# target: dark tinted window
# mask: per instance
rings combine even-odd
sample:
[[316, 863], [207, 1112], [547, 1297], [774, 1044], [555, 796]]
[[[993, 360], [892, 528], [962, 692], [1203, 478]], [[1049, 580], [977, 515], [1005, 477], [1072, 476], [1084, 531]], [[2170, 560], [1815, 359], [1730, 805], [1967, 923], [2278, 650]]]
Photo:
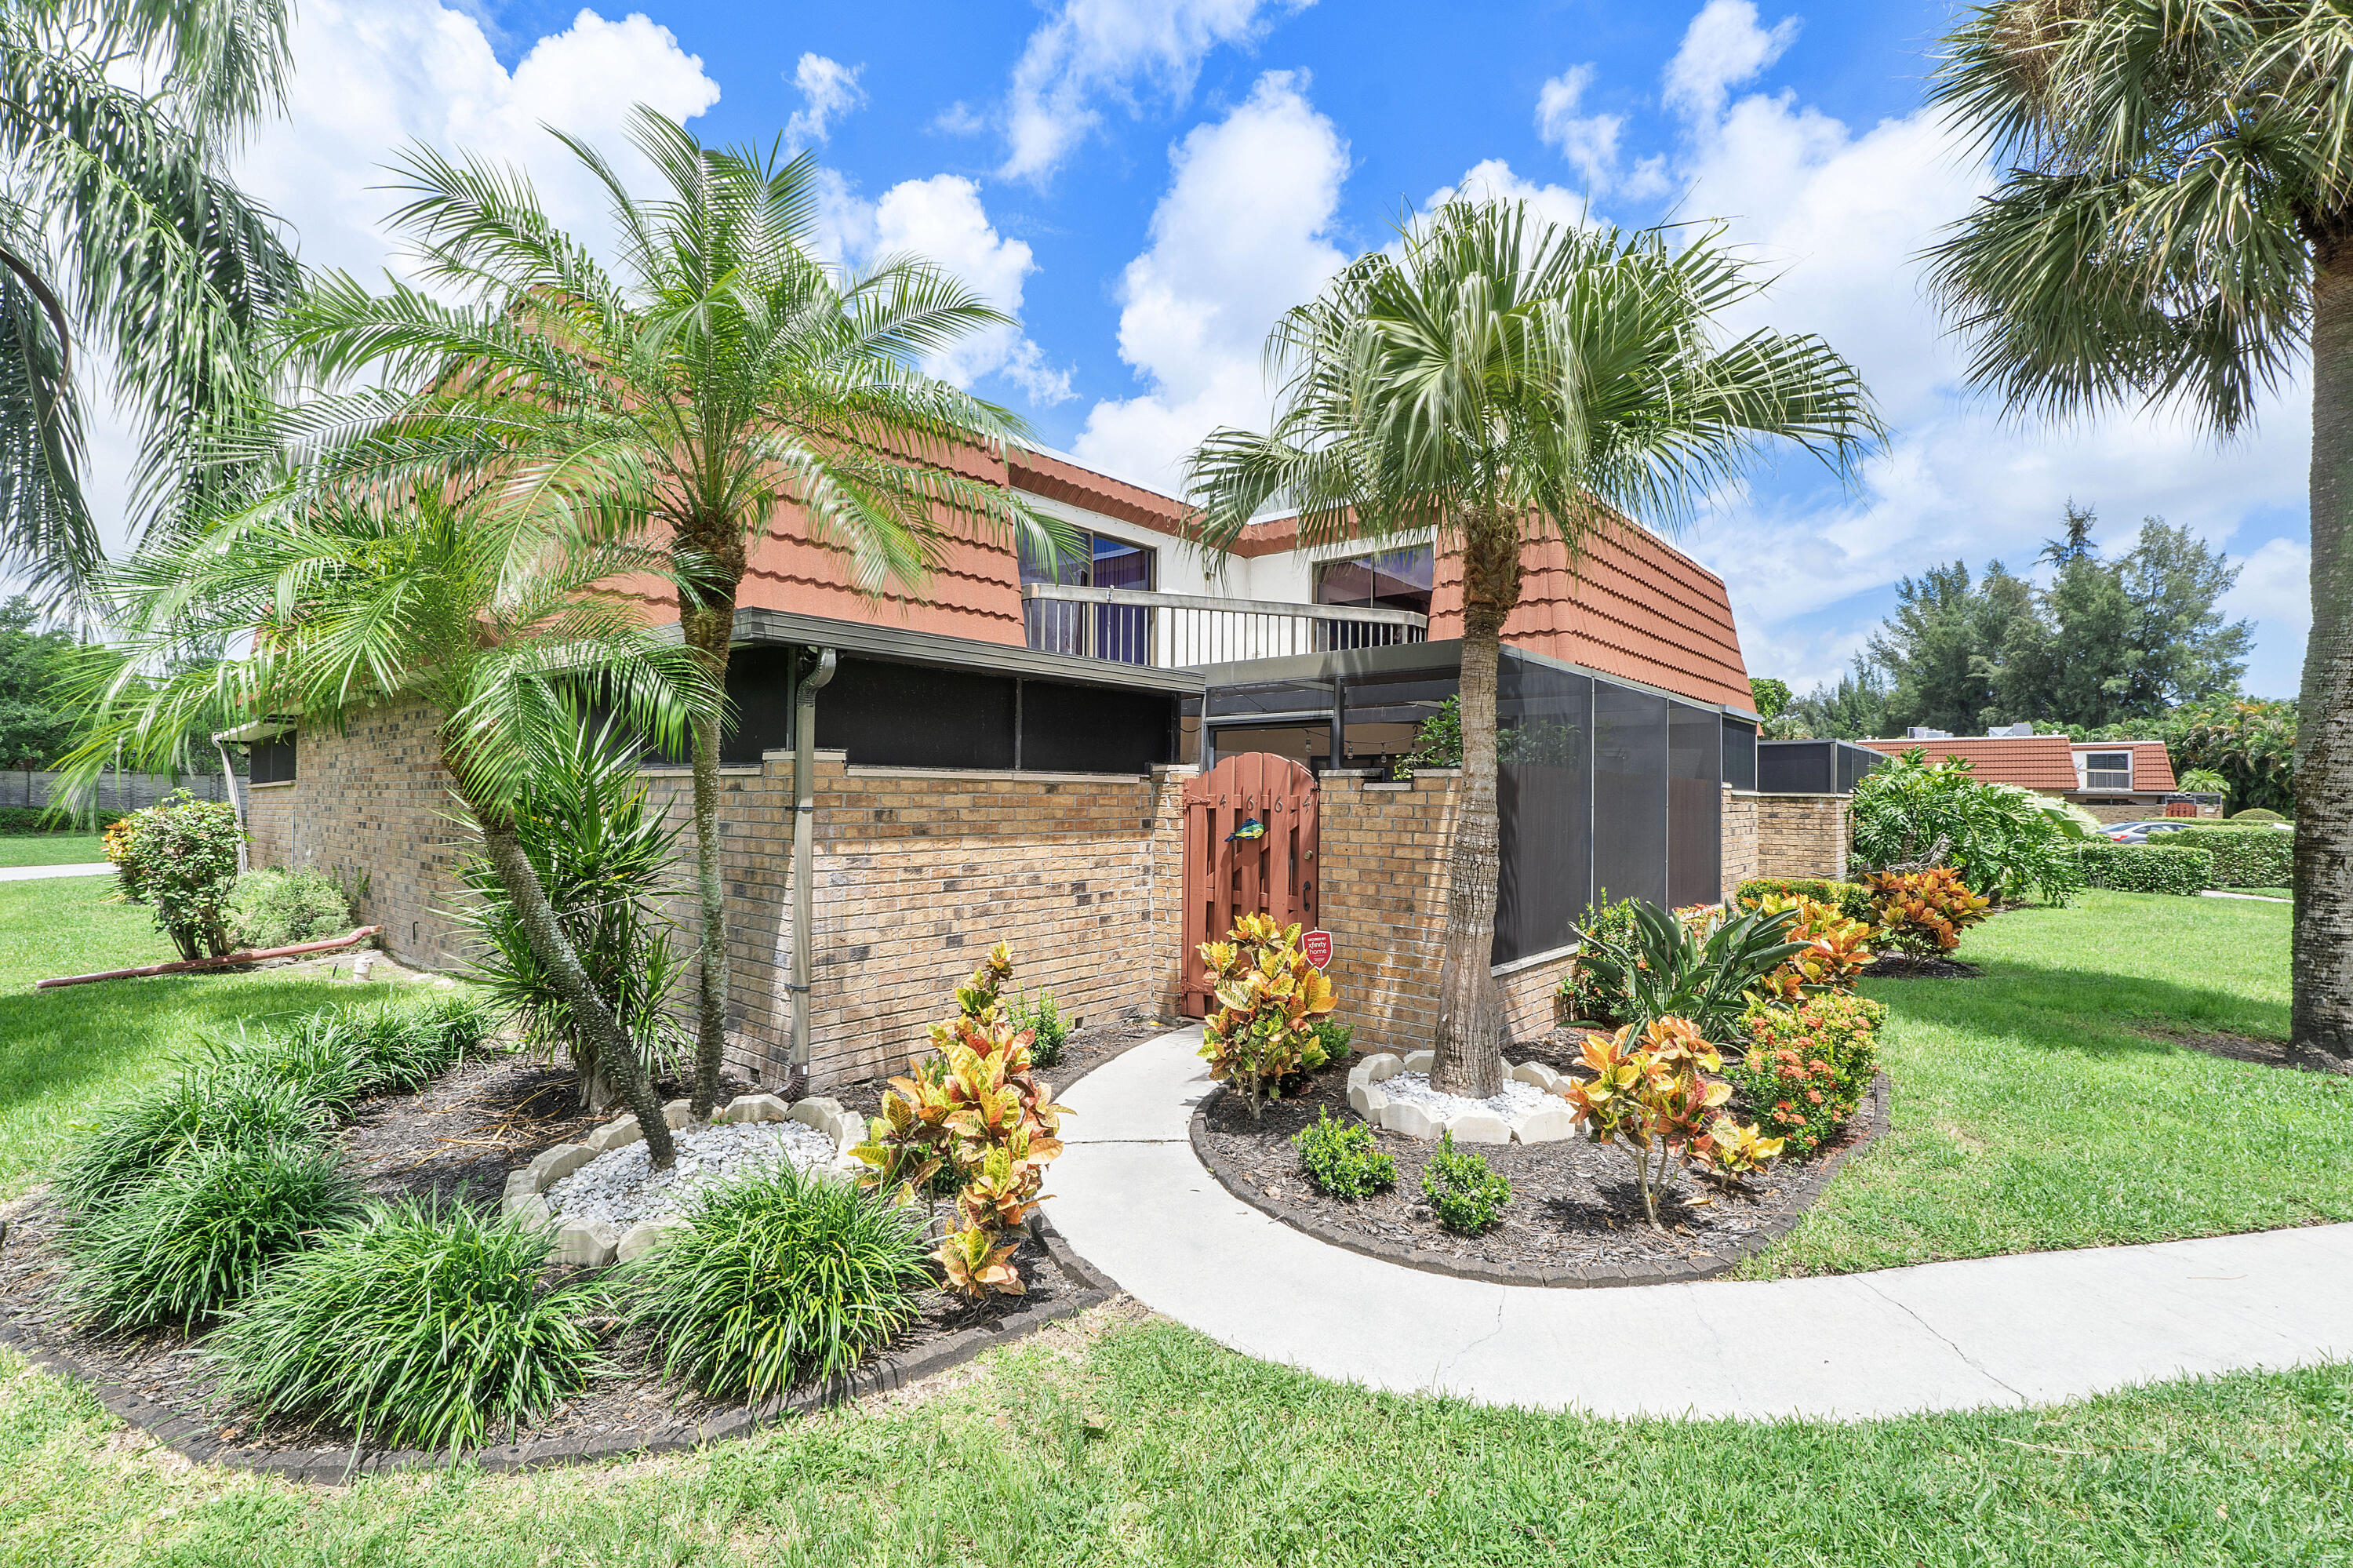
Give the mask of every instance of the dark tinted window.
[[[1575, 922], [1590, 897], [1592, 865], [1591, 679], [1514, 658], [1504, 660], [1499, 672], [1497, 797], [1500, 864], [1493, 963], [1502, 964], [1565, 947], [1575, 939]], [[1353, 689], [1350, 744], [1355, 745]]]
[[1606, 682], [1596, 682], [1594, 694], [1595, 815], [1594, 876], [1596, 899], [1637, 897], [1667, 905], [1668, 751], [1667, 699]]
[[1208, 712], [1212, 716], [1271, 713], [1328, 712], [1334, 703], [1334, 687], [1329, 682], [1282, 682], [1226, 686], [1214, 689], [1208, 694]]
[[252, 742], [248, 747], [249, 782], [255, 784], [292, 782], [297, 777], [296, 737], [291, 731], [274, 738]]
[[720, 761], [726, 766], [758, 765], [766, 750], [788, 750], [793, 745], [793, 675], [797, 649], [773, 647], [748, 647], [731, 651], [726, 683], [733, 721], [723, 733]]
[[1835, 790], [1838, 744], [1829, 740], [1759, 741], [1757, 750], [1757, 790], [1769, 793], [1828, 793]]
[[1015, 768], [1016, 681], [1009, 677], [845, 657], [831, 682], [817, 694], [815, 746], [822, 749], [845, 749], [851, 764], [1002, 770]]
[[1671, 905], [1713, 904], [1721, 897], [1721, 755], [1725, 733], [1716, 713], [1677, 703], [1670, 705], [1667, 791], [1669, 814], [1668, 895]]
[[1171, 760], [1173, 702], [1167, 694], [1152, 691], [1066, 685], [1028, 680], [1022, 685], [1020, 767], [1025, 770], [1125, 773], [1145, 773], [1155, 765]]
[[1758, 739], [1757, 726], [1727, 716], [1723, 719], [1724, 782], [1735, 789], [1750, 791], [1757, 789], [1757, 749]]

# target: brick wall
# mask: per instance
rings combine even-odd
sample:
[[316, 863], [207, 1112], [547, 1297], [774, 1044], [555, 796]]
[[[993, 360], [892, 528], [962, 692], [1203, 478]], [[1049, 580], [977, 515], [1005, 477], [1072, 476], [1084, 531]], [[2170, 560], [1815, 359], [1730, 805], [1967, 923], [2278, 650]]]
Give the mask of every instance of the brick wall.
[[1723, 791], [1720, 823], [1721, 853], [1721, 896], [1729, 901], [1742, 883], [1760, 875], [1757, 798], [1753, 792], [1737, 790], [1726, 785]]
[[1823, 877], [1841, 881], [1847, 874], [1850, 831], [1848, 797], [1834, 795], [1748, 794], [1756, 813], [1756, 875], [1768, 877]]

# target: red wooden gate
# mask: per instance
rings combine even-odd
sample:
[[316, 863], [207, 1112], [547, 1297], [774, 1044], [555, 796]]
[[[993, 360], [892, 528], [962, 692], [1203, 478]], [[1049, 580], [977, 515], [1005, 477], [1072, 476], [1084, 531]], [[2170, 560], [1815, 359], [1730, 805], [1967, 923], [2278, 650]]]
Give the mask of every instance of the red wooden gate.
[[[1299, 762], [1266, 753], [1230, 756], [1188, 783], [1185, 792], [1183, 963], [1183, 1006], [1187, 1016], [1205, 1016], [1209, 1001], [1198, 952], [1199, 943], [1223, 937], [1240, 914], [1266, 913], [1284, 924], [1318, 925], [1320, 879], [1317, 860], [1319, 790], [1313, 774]], [[1236, 839], [1233, 835], [1253, 819], [1266, 829], [1263, 837]]]

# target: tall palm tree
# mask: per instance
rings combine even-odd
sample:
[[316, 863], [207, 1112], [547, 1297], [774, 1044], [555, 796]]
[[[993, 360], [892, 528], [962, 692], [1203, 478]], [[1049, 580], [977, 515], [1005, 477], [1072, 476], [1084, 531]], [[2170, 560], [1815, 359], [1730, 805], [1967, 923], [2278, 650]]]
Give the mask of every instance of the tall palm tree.
[[1283, 501], [1298, 508], [1303, 546], [1430, 530], [1462, 556], [1464, 607], [1461, 679], [1463, 792], [1453, 847], [1433, 1080], [1446, 1091], [1485, 1097], [1501, 1088], [1504, 1020], [1490, 966], [1497, 895], [1496, 691], [1501, 630], [1520, 598], [1523, 552], [1533, 540], [1560, 539], [1574, 556], [1594, 534], [1631, 514], [1674, 523], [1767, 437], [1793, 440], [1842, 471], [1877, 429], [1857, 372], [1818, 337], [1758, 331], [1723, 344], [1716, 321], [1764, 286], [1708, 232], [1676, 249], [1668, 231], [1552, 227], [1519, 204], [1451, 204], [1403, 233], [1396, 254], [1367, 253], [1274, 328], [1265, 354], [1283, 377], [1271, 431], [1218, 430], [1195, 451], [1187, 471], [1207, 545], [1227, 546], [1264, 505]]
[[[164, 754], [206, 715], [289, 716], [328, 726], [365, 707], [416, 701], [434, 713], [440, 758], [532, 948], [605, 1070], [616, 1074], [659, 1168], [674, 1160], [672, 1139], [634, 1043], [596, 989], [519, 840], [517, 822], [530, 779], [554, 768], [592, 699], [657, 740], [680, 738], [690, 715], [713, 704], [702, 662], [645, 630], [634, 609], [612, 590], [618, 578], [661, 573], [665, 563], [649, 551], [548, 528], [530, 514], [427, 485], [402, 493], [324, 490], [299, 476], [225, 514], [201, 533], [149, 546], [101, 583], [101, 603], [128, 656], [90, 690], [90, 729], [67, 770], [96, 768], [121, 745], [127, 758]], [[210, 641], [245, 643], [245, 655], [160, 679], [148, 674], [182, 646]]]
[[[322, 407], [313, 419], [319, 436], [413, 468], [497, 469], [512, 503], [642, 530], [679, 565], [683, 638], [718, 683], [724, 679], [738, 592], [757, 539], [785, 507], [797, 508], [811, 538], [842, 554], [854, 587], [878, 596], [894, 584], [919, 589], [960, 531], [1020, 537], [1047, 553], [1071, 546], [1070, 530], [956, 465], [983, 449], [1019, 442], [1017, 417], [921, 371], [922, 357], [1008, 320], [926, 261], [899, 256], [849, 274], [817, 259], [817, 167], [810, 159], [705, 148], [673, 122], [640, 108], [632, 141], [660, 175], [659, 199], [639, 201], [594, 148], [565, 139], [606, 191], [618, 243], [618, 277], [551, 221], [520, 175], [418, 150], [397, 171], [410, 197], [394, 221], [415, 244], [426, 281], [464, 293], [455, 305], [405, 286], [373, 294], [342, 274], [325, 276], [290, 318], [291, 337], [321, 376], [385, 371], [413, 394], [396, 401], [399, 436], [385, 440], [377, 395], [362, 392]], [[715, 710], [694, 723], [691, 756], [702, 937], [693, 1115], [707, 1118], [716, 1097], [724, 1044], [728, 953], [715, 818], [722, 715]]]
[[2303, 673], [2298, 735], [2292, 1038], [2297, 1049], [2353, 1058], [2353, 17], [2342, 6], [2266, 0], [2010, 0], [1972, 7], [1948, 41], [1933, 97], [1987, 155], [2007, 165], [1995, 189], [1929, 253], [1931, 283], [1957, 329], [1974, 340], [1969, 378], [2019, 410], [2069, 419], [2123, 405], [2180, 410], [2223, 438], [2251, 427], [2263, 396], [2283, 389], [2309, 355], [2312, 383], [2310, 523], [2313, 620]]
[[133, 501], [147, 527], [173, 517], [212, 476], [198, 450], [212, 433], [237, 421], [264, 387], [259, 331], [296, 288], [299, 271], [271, 214], [227, 179], [223, 161], [241, 125], [279, 103], [289, 10], [282, 0], [18, 0], [0, 12], [0, 561], [51, 608], [76, 600], [104, 555], [83, 494], [85, 426], [76, 367], [101, 351], [113, 361], [115, 391], [141, 421], [140, 476]]

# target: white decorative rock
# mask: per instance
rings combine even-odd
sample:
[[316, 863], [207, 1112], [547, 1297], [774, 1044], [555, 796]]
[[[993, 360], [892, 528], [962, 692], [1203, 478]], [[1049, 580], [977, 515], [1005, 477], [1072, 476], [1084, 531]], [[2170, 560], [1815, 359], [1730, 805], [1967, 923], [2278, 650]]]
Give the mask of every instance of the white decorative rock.
[[1506, 1144], [1512, 1141], [1513, 1130], [1511, 1126], [1500, 1118], [1483, 1113], [1468, 1113], [1455, 1116], [1447, 1120], [1446, 1127], [1457, 1143], [1489, 1144]]
[[1424, 1107], [1409, 1101], [1390, 1100], [1383, 1108], [1381, 1125], [1386, 1128], [1417, 1138], [1436, 1139], [1441, 1130], [1441, 1124]]
[[752, 1123], [782, 1121], [787, 1118], [788, 1106], [781, 1097], [772, 1094], [750, 1094], [737, 1097], [713, 1117], [714, 1123]]
[[1398, 1054], [1386, 1053], [1367, 1057], [1356, 1070], [1366, 1072], [1367, 1083], [1378, 1083], [1405, 1070], [1405, 1060]]
[[544, 1225], [552, 1223], [554, 1216], [547, 1199], [539, 1193], [529, 1192], [512, 1195], [505, 1200], [503, 1208], [506, 1214], [519, 1219], [528, 1225]]
[[599, 1128], [584, 1141], [584, 1146], [598, 1153], [606, 1152], [640, 1140], [643, 1135], [634, 1116], [626, 1116]]
[[677, 1099], [664, 1105], [663, 1111], [666, 1126], [673, 1130], [685, 1127], [691, 1118], [691, 1102], [686, 1099]]
[[1530, 1113], [1520, 1119], [1514, 1128], [1514, 1139], [1524, 1145], [1564, 1140], [1575, 1135], [1579, 1124], [1574, 1114], [1566, 1108], [1546, 1108]]
[[1403, 1059], [1401, 1071], [1428, 1074], [1432, 1071], [1434, 1064], [1434, 1051], [1420, 1051], [1408, 1054]]
[[642, 1255], [652, 1247], [665, 1233], [681, 1226], [686, 1223], [682, 1216], [671, 1214], [658, 1216], [638, 1222], [620, 1236], [616, 1248], [617, 1261], [628, 1262]]
[[1384, 1116], [1390, 1101], [1387, 1093], [1376, 1086], [1363, 1085], [1351, 1087], [1348, 1094], [1349, 1104], [1369, 1124], [1376, 1127], [1384, 1126]]
[[598, 1151], [584, 1144], [563, 1144], [544, 1151], [532, 1160], [526, 1170], [534, 1181], [534, 1191], [543, 1191], [553, 1182], [569, 1175], [596, 1157]]
[[554, 1242], [554, 1261], [564, 1265], [600, 1266], [612, 1261], [617, 1250], [619, 1236], [613, 1225], [601, 1222], [567, 1221], [558, 1229]]

